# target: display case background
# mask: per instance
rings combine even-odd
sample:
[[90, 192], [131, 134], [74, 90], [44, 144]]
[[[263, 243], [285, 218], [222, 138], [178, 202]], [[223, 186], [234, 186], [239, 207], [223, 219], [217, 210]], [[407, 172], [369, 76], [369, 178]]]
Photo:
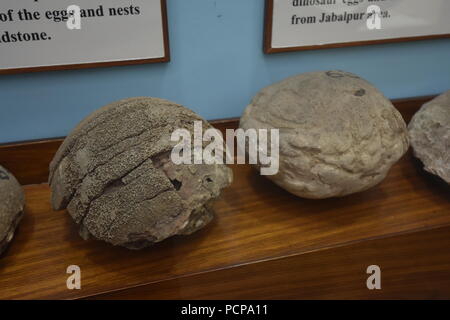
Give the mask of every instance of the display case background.
[[256, 92], [263, 87], [296, 73], [329, 69], [341, 69], [353, 72], [367, 79], [379, 88], [390, 98], [397, 98], [436, 94], [450, 89], [450, 39], [425, 41], [266, 55], [262, 53], [264, 0], [168, 0], [168, 8], [170, 40], [172, 61], [167, 64], [154, 64], [120, 67], [10, 75], [0, 75], [0, 143], [64, 136], [83, 118], [95, 109], [116, 100], [133, 96], [152, 96], [166, 98], [185, 105], [208, 119], [238, 117]]

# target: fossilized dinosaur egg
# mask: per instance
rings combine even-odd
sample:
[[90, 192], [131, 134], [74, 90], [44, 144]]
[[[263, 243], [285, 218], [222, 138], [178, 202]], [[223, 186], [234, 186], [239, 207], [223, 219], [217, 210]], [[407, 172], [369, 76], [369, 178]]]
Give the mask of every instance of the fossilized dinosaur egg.
[[427, 171], [440, 177], [445, 181], [450, 184], [450, 90], [433, 100], [425, 104], [414, 116], [409, 125], [409, 132], [411, 143], [415, 156], [419, 158], [423, 163], [424, 167]]
[[0, 254], [4, 251], [12, 240], [16, 229], [23, 215], [23, 213], [25, 202], [24, 194], [22, 188], [14, 176], [1, 166], [0, 167]]
[[367, 81], [351, 73], [340, 71], [326, 71], [301, 74], [272, 85], [260, 91], [245, 110], [240, 123], [241, 129], [280, 129], [279, 170], [277, 174], [267, 177], [286, 190], [301, 197], [316, 199], [343, 196], [366, 190], [378, 184], [384, 179], [392, 165], [405, 153], [409, 145], [406, 125], [400, 114], [388, 99]]
[[140, 249], [173, 236], [190, 234], [202, 228], [212, 220], [213, 214], [211, 207], [213, 200], [219, 196], [222, 189], [228, 186], [232, 179], [231, 169], [221, 164], [174, 164], [171, 159], [172, 148], [178, 143], [171, 141], [171, 135], [177, 129], [194, 130], [194, 121], [201, 121], [204, 128], [212, 128], [209, 124], [189, 109], [165, 100], [154, 98], [132, 98], [113, 103], [98, 110], [81, 122], [65, 140], [50, 165], [50, 175], [49, 180], [52, 191], [52, 204], [55, 210], [66, 208], [76, 223], [80, 225], [80, 233], [85, 239], [91, 236], [109, 243], [133, 249]]

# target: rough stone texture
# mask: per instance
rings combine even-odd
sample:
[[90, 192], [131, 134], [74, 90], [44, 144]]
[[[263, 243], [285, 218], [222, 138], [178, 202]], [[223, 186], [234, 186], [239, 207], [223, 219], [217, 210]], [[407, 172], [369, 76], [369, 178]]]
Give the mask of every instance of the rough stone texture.
[[7, 171], [7, 170], [0, 166], [0, 254], [4, 251], [13, 238], [16, 229], [23, 215], [25, 200], [23, 191], [20, 185], [13, 175]]
[[415, 156], [423, 162], [424, 166], [427, 171], [440, 177], [445, 181], [450, 184], [450, 90], [426, 104], [415, 114], [409, 125], [409, 132], [411, 143]]
[[175, 235], [183, 235], [192, 233], [200, 229], [212, 220], [213, 214], [210, 207], [213, 200], [219, 196], [221, 189], [229, 185], [232, 179], [232, 170], [224, 165], [174, 165], [170, 159], [170, 154], [175, 143], [169, 140], [174, 129], [185, 128], [193, 132], [194, 121], [203, 121], [204, 130], [211, 127], [208, 123], [187, 108], [165, 100], [153, 98], [132, 98], [113, 103], [98, 110], [82, 121], [66, 139], [51, 162], [49, 179], [52, 190], [52, 204], [55, 210], [66, 209], [80, 227], [80, 235], [86, 239], [91, 235], [100, 240], [132, 249], [141, 249]]
[[353, 74], [341, 71], [328, 71], [301, 74], [267, 87], [257, 94], [245, 111], [240, 124], [243, 129], [253, 128], [264, 129], [278, 128], [280, 132], [280, 169], [277, 175], [268, 177], [286, 190], [301, 197], [316, 199], [343, 196], [369, 189], [383, 180], [391, 167], [406, 151], [409, 145], [406, 125], [400, 114], [386, 97], [368, 82]]

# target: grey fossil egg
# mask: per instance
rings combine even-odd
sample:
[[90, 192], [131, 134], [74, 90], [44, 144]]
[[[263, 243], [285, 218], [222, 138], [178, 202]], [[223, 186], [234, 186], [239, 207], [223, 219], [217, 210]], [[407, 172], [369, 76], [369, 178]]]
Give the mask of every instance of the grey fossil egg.
[[407, 127], [400, 114], [386, 97], [370, 83], [356, 75], [342, 71], [327, 71], [301, 74], [272, 85], [260, 91], [245, 110], [240, 122], [241, 129], [280, 129], [279, 169], [278, 173], [267, 177], [288, 191], [300, 197], [316, 199], [344, 196], [366, 190], [380, 183], [386, 176], [391, 166], [399, 160], [409, 147]]
[[232, 181], [232, 171], [224, 164], [174, 164], [171, 160], [171, 152], [176, 142], [171, 141], [171, 135], [177, 129], [185, 129], [192, 133], [195, 121], [201, 121], [205, 129], [211, 128], [210, 124], [185, 107], [162, 99], [141, 97], [122, 100], [103, 107], [89, 116], [79, 124], [65, 140], [50, 165], [50, 175], [49, 180], [52, 191], [52, 204], [55, 210], [66, 209], [80, 228], [80, 233], [83, 238], [93, 237], [115, 245], [123, 246], [132, 249], [141, 249], [173, 236], [190, 234], [206, 226], [213, 219], [212, 203]]
[[415, 156], [423, 162], [425, 169], [429, 172], [438, 176], [450, 184], [450, 90], [423, 105], [419, 111], [414, 115], [408, 127], [411, 143]]
[[22, 188], [14, 176], [0, 165], [0, 254], [4, 251], [12, 240], [17, 227], [23, 215], [25, 202], [24, 194]]

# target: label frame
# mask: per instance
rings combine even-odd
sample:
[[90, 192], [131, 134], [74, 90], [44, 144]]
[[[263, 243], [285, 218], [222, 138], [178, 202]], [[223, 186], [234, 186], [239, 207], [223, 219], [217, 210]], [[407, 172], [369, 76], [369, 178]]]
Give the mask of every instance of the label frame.
[[392, 43], [404, 42], [435, 39], [450, 38], [450, 33], [446, 34], [432, 35], [421, 36], [405, 37], [374, 40], [358, 41], [330, 43], [321, 45], [295, 46], [290, 47], [276, 48], [272, 46], [273, 35], [274, 7], [274, 0], [266, 0], [265, 5], [264, 32], [263, 50], [265, 54], [270, 54], [286, 52], [290, 52], [336, 48], [359, 46]]
[[43, 66], [3, 69], [0, 69], [0, 75], [15, 74], [23, 73], [44, 72], [48, 71], [71, 70], [105, 67], [133, 65], [145, 64], [162, 63], [170, 62], [171, 59], [170, 48], [168, 20], [167, 7], [167, 0], [160, 0], [161, 2], [162, 28], [163, 36], [164, 56], [155, 58], [137, 59], [124, 60], [101, 62], [90, 62], [73, 64], [44, 66]]

